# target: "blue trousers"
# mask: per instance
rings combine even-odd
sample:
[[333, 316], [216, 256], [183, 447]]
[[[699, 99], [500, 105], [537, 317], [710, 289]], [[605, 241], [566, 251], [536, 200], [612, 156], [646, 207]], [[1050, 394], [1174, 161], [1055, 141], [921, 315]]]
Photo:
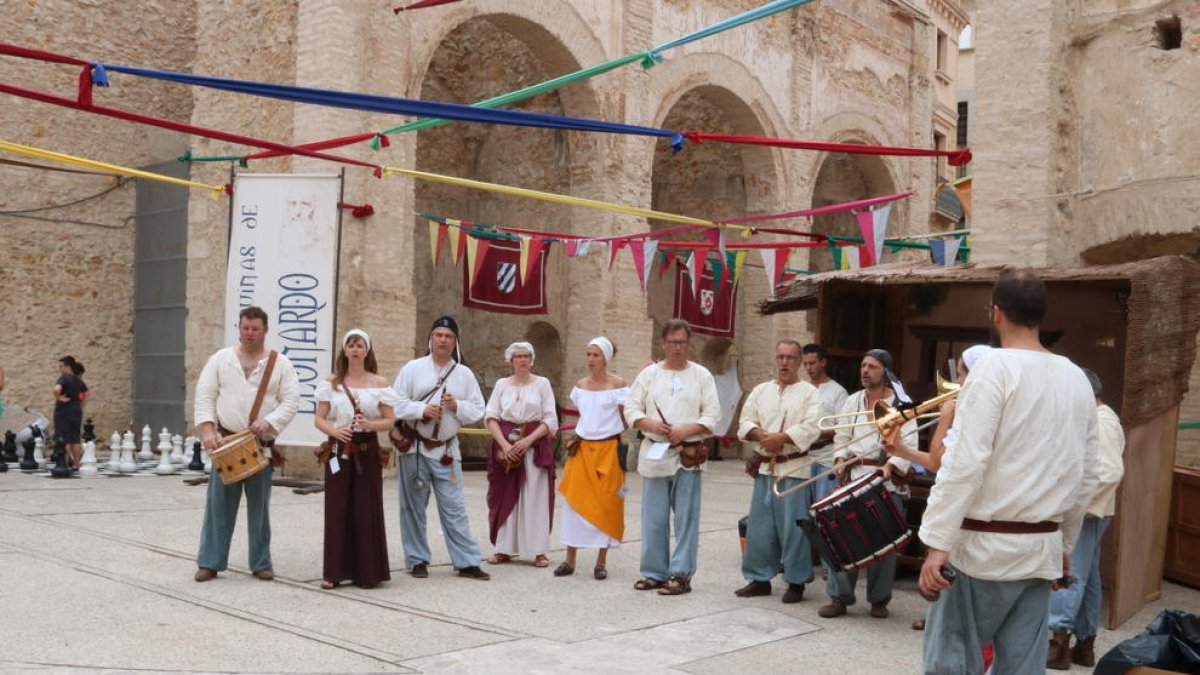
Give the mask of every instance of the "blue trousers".
[[[775, 496], [771, 488], [774, 478], [760, 474], [755, 478], [746, 536], [746, 551], [742, 561], [742, 574], [749, 581], [770, 581], [782, 570], [784, 582], [791, 584], [807, 584], [813, 580], [810, 542], [796, 522], [798, 518], [807, 518], [811, 500], [811, 485], [782, 497]], [[800, 482], [799, 478], [784, 478], [778, 482], [781, 491]]]
[[[435, 495], [440, 524], [454, 568], [459, 570], [479, 565], [481, 558], [479, 546], [471, 534], [462, 483], [461, 462], [455, 461], [451, 466], [444, 466], [421, 455], [415, 449], [399, 456], [398, 470], [401, 534], [406, 564], [409, 568], [420, 563], [430, 563], [432, 559], [427, 537], [427, 522], [426, 513], [431, 489]], [[451, 475], [455, 476], [455, 483], [450, 483]]]
[[[699, 520], [701, 500], [702, 472], [681, 469], [672, 476], [643, 479], [642, 503], [642, 544], [640, 570], [642, 577], [663, 581], [673, 577], [691, 578], [696, 571], [699, 539]], [[670, 553], [670, 516], [674, 511], [675, 551]]]
[[957, 575], [952, 587], [941, 592], [938, 599], [930, 608], [924, 634], [924, 672], [928, 675], [959, 675], [983, 672], [982, 650], [988, 642], [993, 642], [995, 651], [992, 675], [1025, 675], [1045, 672], [1048, 644], [1046, 636], [1050, 585], [1048, 580], [987, 581], [975, 579], [956, 569]]
[[197, 561], [198, 567], [221, 571], [227, 569], [229, 552], [243, 490], [246, 496], [249, 554], [249, 565], [252, 572], [271, 568], [270, 543], [269, 505], [273, 470], [269, 466], [250, 477], [231, 485], [225, 485], [221, 479], [215, 465], [209, 477], [205, 512]]
[[[891, 600], [898, 556], [893, 552], [867, 568], [867, 601], [872, 604], [888, 604]], [[848, 572], [831, 570], [827, 583], [827, 593], [832, 598], [838, 598], [848, 606], [856, 603], [855, 592], [859, 571]], [[902, 515], [905, 511], [903, 500], [895, 493], [888, 494]]]
[[1099, 554], [1103, 535], [1111, 521], [1111, 517], [1097, 517], [1089, 515], [1085, 517], [1080, 533], [1071, 555], [1072, 574], [1078, 580], [1069, 588], [1053, 591], [1050, 598], [1049, 625], [1050, 630], [1073, 632], [1078, 638], [1088, 638], [1096, 635], [1102, 595]]

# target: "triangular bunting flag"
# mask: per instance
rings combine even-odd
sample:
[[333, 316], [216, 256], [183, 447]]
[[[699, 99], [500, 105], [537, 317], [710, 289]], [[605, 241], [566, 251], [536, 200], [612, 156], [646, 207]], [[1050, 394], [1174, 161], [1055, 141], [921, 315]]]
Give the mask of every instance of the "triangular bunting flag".
[[577, 249], [579, 242], [578, 240], [568, 239], [565, 243], [566, 252], [568, 257], [576, 257], [577, 253]]
[[692, 292], [694, 297], [698, 292], [702, 267], [698, 263], [698, 251], [691, 251], [687, 261], [686, 266], [691, 284]]
[[734, 285], [737, 285], [740, 279], [748, 253], [748, 250], [739, 250], [733, 254], [733, 261], [732, 265], [733, 271], [733, 277], [732, 281]]
[[892, 204], [888, 204], [869, 211], [861, 211], [855, 214], [863, 237], [868, 259], [864, 261], [866, 265], [880, 264], [884, 242], [886, 238], [886, 230]]
[[483, 264], [489, 244], [487, 240], [481, 239], [467, 235], [465, 237], [465, 244], [467, 256], [468, 272], [468, 285], [472, 288], [478, 278], [478, 274]]
[[957, 261], [958, 252], [962, 241], [961, 237], [948, 237], [929, 241], [931, 257], [932, 262], [937, 265], [950, 266], [954, 265]]
[[766, 272], [770, 297], [774, 297], [776, 287], [782, 282], [783, 277], [787, 262], [791, 253], [791, 249], [785, 248], [777, 249], [760, 249], [760, 253], [763, 260], [763, 265]]
[[620, 249], [628, 243], [628, 241], [623, 239], [616, 239], [608, 241], [609, 249], [609, 261], [608, 268], [611, 270], [618, 254]]
[[444, 223], [430, 220], [429, 223], [429, 228], [431, 251], [433, 265], [436, 267], [438, 263], [439, 254], [446, 237], [448, 226]]
[[543, 238], [529, 236], [531, 237], [521, 237], [520, 242], [519, 272], [522, 285], [528, 282], [530, 272], [537, 263], [545, 243]]
[[590, 250], [591, 240], [583, 240], [578, 242], [576, 249], [576, 257], [585, 257], [589, 254]]
[[636, 273], [642, 290], [645, 291], [645, 260], [643, 255], [645, 243], [645, 240], [629, 240], [628, 247], [630, 251]]
[[722, 284], [725, 280], [727, 266], [720, 256], [716, 258], [707, 258], [707, 262], [712, 266], [712, 276], [715, 292], [719, 294], [721, 289]]
[[668, 251], [666, 252], [660, 252], [661, 261], [661, 265], [659, 269], [659, 275], [660, 279], [664, 276], [665, 271], [669, 269], [676, 258], [676, 254]]
[[645, 275], [649, 274], [653, 268], [653, 263], [657, 257], [658, 240], [649, 240], [643, 240], [643, 249], [641, 258], [643, 271], [643, 275], [640, 277], [643, 293], [646, 289], [646, 284]]
[[709, 228], [704, 231], [704, 235], [718, 250], [723, 259], [726, 253], [725, 247], [726, 239], [726, 230], [722, 228]]

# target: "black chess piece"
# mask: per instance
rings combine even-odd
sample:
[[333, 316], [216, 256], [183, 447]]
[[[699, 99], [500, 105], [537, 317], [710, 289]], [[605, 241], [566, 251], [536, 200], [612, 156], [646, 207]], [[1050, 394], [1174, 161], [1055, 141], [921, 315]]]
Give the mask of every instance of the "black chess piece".
[[4, 461], [15, 463], [20, 460], [17, 454], [16, 435], [13, 431], [9, 430], [5, 432], [5, 441], [4, 439], [2, 454]]
[[0, 452], [0, 473], [7, 472], [9, 469], [8, 465], [2, 452]]
[[83, 427], [82, 441], [87, 442], [94, 441], [96, 437], [94, 433], [95, 427], [92, 418], [88, 417]]
[[38, 469], [37, 461], [34, 459], [35, 441], [31, 436], [25, 440], [22, 444], [24, 451], [24, 457], [19, 464], [19, 468], [23, 471], [34, 471]]
[[204, 471], [204, 465], [201, 456], [201, 440], [195, 440], [193, 446], [193, 456], [190, 462], [187, 466], [187, 469], [195, 471]]
[[71, 468], [67, 462], [67, 453], [64, 440], [61, 436], [57, 436], [55, 443], [55, 448], [52, 457], [54, 461], [54, 465], [50, 471], [52, 477], [57, 478], [69, 478], [72, 474]]

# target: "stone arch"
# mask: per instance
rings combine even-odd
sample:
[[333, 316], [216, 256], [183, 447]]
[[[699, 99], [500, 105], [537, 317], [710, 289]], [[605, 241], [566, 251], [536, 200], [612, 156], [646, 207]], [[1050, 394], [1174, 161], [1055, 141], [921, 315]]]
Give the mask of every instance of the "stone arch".
[[[534, 346], [536, 357], [534, 369], [536, 373], [547, 378], [553, 383], [562, 383], [565, 370], [565, 356], [562, 337], [558, 329], [550, 323], [543, 321], [536, 321], [527, 328], [524, 339]], [[564, 382], [563, 387], [569, 392], [569, 388]]]
[[[489, 7], [498, 3], [483, 3], [480, 11], [446, 27], [433, 47], [419, 86], [420, 99], [470, 103], [528, 86], [580, 68], [581, 61], [591, 63], [606, 59], [590, 31], [566, 3], [541, 1], [528, 4], [561, 8], [546, 15], [527, 15], [537, 7], [522, 7], [523, 16], [510, 11], [487, 13]], [[604, 187], [590, 169], [600, 162], [601, 145], [589, 134], [497, 125], [450, 124], [417, 132], [415, 167], [420, 170], [565, 194], [599, 196]], [[430, 259], [429, 223], [419, 217], [415, 223], [413, 274], [424, 300], [417, 308], [417, 325], [425, 325], [440, 313], [455, 313], [462, 327], [464, 347], [487, 387], [507, 373], [502, 352], [509, 343], [523, 339], [534, 317], [506, 316], [462, 307], [463, 267], [447, 264], [446, 250], [436, 267]], [[575, 213], [565, 206], [418, 181], [414, 190], [415, 211], [491, 225], [570, 231]], [[594, 88], [586, 81], [521, 102], [513, 108], [555, 114], [595, 118], [602, 117]], [[567, 326], [567, 292], [571, 271], [562, 253], [551, 248], [547, 262], [548, 315], [535, 319], [548, 325]], [[550, 377], [558, 390], [562, 377]], [[564, 35], [576, 36], [571, 43], [559, 38]]]

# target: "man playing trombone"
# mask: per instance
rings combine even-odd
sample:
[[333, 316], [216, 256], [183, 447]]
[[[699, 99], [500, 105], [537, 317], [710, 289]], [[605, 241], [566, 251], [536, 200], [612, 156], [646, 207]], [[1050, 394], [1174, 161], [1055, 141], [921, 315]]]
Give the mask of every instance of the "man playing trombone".
[[[851, 480], [881, 468], [891, 499], [902, 513], [903, 503], [899, 492], [908, 489], [897, 482], [906, 482], [911, 472], [911, 462], [897, 457], [888, 457], [883, 448], [883, 438], [872, 420], [875, 403], [882, 401], [894, 407], [904, 398], [903, 389], [894, 375], [891, 354], [884, 349], [872, 349], [865, 354], [860, 365], [860, 379], [864, 388], [848, 397], [841, 411], [845, 423], [839, 425], [834, 441], [835, 472], [842, 477], [848, 472]], [[893, 552], [867, 569], [867, 598], [871, 605], [870, 616], [881, 619], [887, 617], [896, 567], [897, 555]], [[847, 607], [856, 603], [855, 590], [858, 573], [832, 570], [826, 586], [832, 602], [817, 611], [822, 618], [833, 618], [847, 614]], [[901, 427], [900, 436], [910, 446], [917, 445], [917, 421], [911, 419]]]
[[[754, 454], [747, 463], [747, 471], [754, 479], [742, 569], [748, 584], [734, 593], [740, 597], [762, 596], [771, 594], [771, 580], [781, 569], [788, 587], [782, 599], [785, 604], [802, 601], [805, 585], [814, 579], [809, 541], [796, 522], [798, 518], [807, 518], [814, 487], [809, 485], [777, 498], [772, 493], [772, 481], [778, 481], [780, 490], [807, 479], [810, 445], [822, 434], [816, 423], [821, 411], [821, 400], [816, 387], [799, 380], [801, 345], [792, 339], [778, 341], [775, 350], [776, 378], [755, 387], [743, 405], [737, 436], [748, 443]], [[799, 473], [798, 477], [778, 477]]]

